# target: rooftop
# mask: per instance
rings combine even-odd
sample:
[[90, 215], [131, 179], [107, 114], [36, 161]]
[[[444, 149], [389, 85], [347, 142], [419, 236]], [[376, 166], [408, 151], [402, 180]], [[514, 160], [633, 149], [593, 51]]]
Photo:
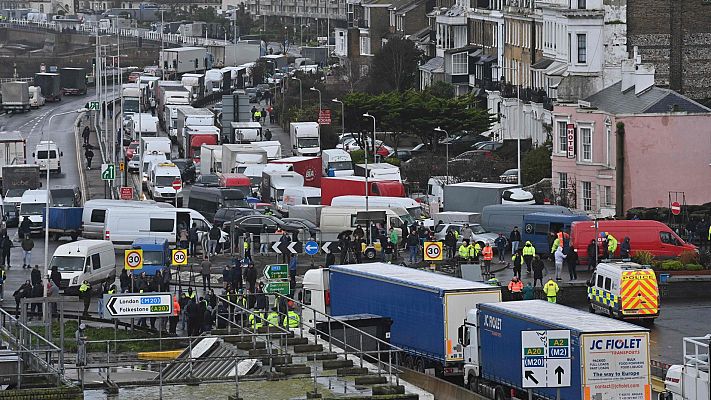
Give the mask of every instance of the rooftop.
[[665, 113], [673, 111], [679, 112], [698, 113], [704, 113], [711, 112], [710, 109], [672, 90], [653, 86], [639, 94], [635, 94], [634, 86], [623, 92], [621, 89], [622, 82], [620, 81], [592, 95], [586, 99], [593, 106], [601, 110], [614, 114], [634, 114], [657, 113]]

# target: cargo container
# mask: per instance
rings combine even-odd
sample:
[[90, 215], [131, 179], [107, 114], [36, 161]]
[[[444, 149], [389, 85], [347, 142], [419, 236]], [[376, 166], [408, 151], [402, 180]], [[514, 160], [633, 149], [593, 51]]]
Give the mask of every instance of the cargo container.
[[209, 70], [211, 67], [208, 62], [208, 54], [206, 49], [202, 47], [179, 47], [161, 50], [159, 58], [160, 60], [160, 65], [165, 72], [180, 74]]
[[60, 90], [62, 95], [83, 95], [87, 93], [86, 70], [87, 69], [74, 67], [66, 67], [60, 69], [60, 82], [61, 86]]
[[61, 101], [60, 75], [56, 73], [36, 73], [34, 77], [34, 84], [40, 87], [42, 95], [45, 99], [45, 101], [50, 102]]
[[321, 170], [322, 162], [320, 157], [314, 157], [294, 156], [271, 161], [274, 164], [292, 164], [292, 170], [296, 172], [304, 177], [304, 186], [308, 186], [318, 188], [321, 186], [321, 179], [322, 175]]
[[[334, 197], [346, 195], [365, 195], [365, 177], [322, 177], [321, 181], [322, 195], [322, 205], [331, 205], [331, 201]], [[368, 193], [369, 196], [379, 196], [402, 197], [406, 195], [404, 186], [400, 181], [385, 180], [369, 179], [368, 184], [369, 188]]]
[[30, 98], [29, 86], [28, 82], [6, 82], [1, 84], [0, 89], [2, 93], [2, 106], [5, 111], [9, 113], [18, 112], [24, 112], [29, 111], [31, 107]]
[[266, 150], [251, 144], [222, 144], [222, 170], [219, 172], [236, 172], [236, 169], [239, 164], [266, 164], [268, 160]]
[[[472, 182], [463, 182], [444, 186], [443, 194], [444, 200], [444, 211], [482, 212], [484, 206], [502, 204], [502, 199], [506, 191], [512, 189], [519, 188], [521, 185], [511, 184]], [[529, 204], [534, 204], [533, 197], [523, 202]]]
[[649, 333], [645, 328], [541, 300], [479, 304], [467, 314], [461, 339], [467, 361], [465, 368], [465, 386], [490, 398], [501, 399], [512, 397], [520, 399], [529, 398], [527, 391], [529, 386], [534, 399], [563, 400], [610, 399], [651, 400], [651, 382], [649, 352]]
[[[82, 225], [82, 221], [83, 207], [49, 207], [49, 218], [48, 223], [50, 238], [55, 241], [64, 236], [69, 236], [75, 241], [81, 235]], [[46, 209], [42, 208], [43, 222], [45, 215]]]
[[[333, 266], [328, 269], [314, 269], [307, 271], [304, 277], [305, 298], [310, 298], [312, 306], [320, 311], [325, 311], [326, 299], [330, 296], [330, 315], [341, 316], [366, 313], [390, 318], [393, 322], [390, 339], [390, 343], [405, 350], [404, 365], [424, 371], [432, 370], [439, 375], [459, 375], [463, 374], [464, 354], [458, 343], [459, 329], [467, 315], [468, 311], [480, 303], [495, 303], [501, 301], [501, 288], [426, 271], [385, 263], [370, 263]], [[306, 313], [304, 323], [313, 324], [313, 318]]]

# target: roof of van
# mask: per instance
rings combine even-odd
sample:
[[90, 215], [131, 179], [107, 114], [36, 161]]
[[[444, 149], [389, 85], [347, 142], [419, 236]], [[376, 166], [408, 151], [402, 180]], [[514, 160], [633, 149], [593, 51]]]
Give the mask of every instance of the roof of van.
[[39, 198], [43, 200], [46, 199], [47, 195], [47, 190], [43, 189], [34, 189], [30, 190], [27, 190], [23, 193], [21, 202], [25, 202], [25, 199], [30, 200], [31, 200]]
[[516, 188], [520, 188], [520, 185], [516, 184], [495, 183], [475, 182], [463, 182], [459, 183], [448, 184], [447, 186], [462, 187], [485, 188], [496, 188], [505, 189]]
[[534, 205], [522, 204], [518, 205], [516, 204], [498, 204], [496, 205], [488, 205], [483, 207], [482, 214], [488, 212], [526, 210], [532, 212], [544, 212], [556, 214], [573, 215], [573, 211], [566, 207], [555, 205]]
[[608, 262], [602, 262], [597, 265], [596, 269], [600, 270], [604, 269], [625, 270], [648, 270], [652, 267], [639, 264], [634, 262], [622, 261], [610, 261]]
[[551, 303], [541, 300], [529, 300], [525, 301], [519, 301], [495, 303], [482, 303], [477, 306], [482, 310], [488, 310], [517, 316], [522, 319], [540, 323], [541, 325], [559, 328], [568, 329], [577, 333], [639, 332], [648, 332], [648, 329], [629, 323], [597, 315], [558, 304]]
[[587, 215], [579, 214], [573, 214], [571, 215], [565, 214], [549, 213], [543, 212], [536, 212], [525, 215], [526, 219], [532, 218], [536, 219], [557, 220], [583, 221], [587, 221], [591, 220]]
[[111, 246], [113, 249], [113, 245], [111, 241], [103, 240], [80, 240], [74, 242], [66, 243], [58, 246], [54, 253], [56, 255], [59, 253], [70, 255], [73, 253], [76, 254], [85, 254], [88, 249], [100, 246]]
[[353, 275], [371, 277], [379, 280], [395, 282], [417, 287], [436, 292], [449, 291], [476, 290], [494, 290], [492, 286], [478, 282], [474, 282], [441, 274], [392, 264], [382, 263], [368, 263], [366, 264], [336, 265], [329, 267], [331, 271]]

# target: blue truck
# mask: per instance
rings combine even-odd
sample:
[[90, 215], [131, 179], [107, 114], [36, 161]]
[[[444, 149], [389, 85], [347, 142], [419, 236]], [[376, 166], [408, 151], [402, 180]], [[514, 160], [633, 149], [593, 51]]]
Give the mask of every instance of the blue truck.
[[597, 400], [620, 399], [651, 400], [651, 376], [649, 370], [649, 331], [639, 326], [540, 300], [511, 302], [479, 304], [468, 313], [461, 338], [464, 347], [465, 367], [465, 385], [471, 390], [493, 399], [527, 398], [530, 389], [534, 399]]
[[140, 275], [140, 273], [145, 272], [147, 276], [154, 276], [156, 272], [171, 264], [171, 251], [169, 245], [168, 240], [164, 238], [144, 237], [134, 239], [130, 248], [135, 249], [142, 249], [143, 257], [143, 269], [132, 270], [133, 275]]
[[[82, 228], [82, 221], [83, 207], [50, 207], [49, 210], [48, 230], [51, 239], [55, 241], [64, 236], [70, 236], [73, 241], [76, 241], [79, 236], [81, 236]], [[42, 209], [43, 221], [47, 221], [44, 218], [47, 209]]]
[[530, 241], [535, 248], [537, 253], [547, 256], [551, 253], [552, 239], [556, 238], [550, 234], [555, 234], [562, 231], [570, 233], [571, 224], [575, 221], [591, 221], [588, 216], [580, 214], [574, 214], [570, 215], [550, 213], [537, 212], [524, 215], [522, 227], [520, 227], [522, 242]]
[[463, 372], [464, 358], [462, 346], [458, 344], [458, 331], [465, 319], [468, 311], [478, 303], [502, 301], [500, 288], [426, 271], [384, 263], [370, 263], [333, 266], [328, 269], [315, 269], [307, 271], [304, 280], [304, 287], [313, 307], [325, 313], [330, 290], [330, 313], [334, 316], [369, 314], [388, 318], [392, 320], [390, 343], [401, 348], [406, 352], [401, 359], [405, 366], [422, 371], [429, 370], [440, 376], [461, 376]]

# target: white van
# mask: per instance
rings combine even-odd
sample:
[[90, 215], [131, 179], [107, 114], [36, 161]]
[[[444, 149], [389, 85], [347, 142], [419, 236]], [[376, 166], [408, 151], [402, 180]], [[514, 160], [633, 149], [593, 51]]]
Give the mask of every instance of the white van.
[[159, 208], [163, 207], [168, 208], [174, 207], [168, 203], [157, 203], [152, 200], [147, 200], [139, 201], [131, 200], [93, 199], [85, 202], [82, 217], [82, 236], [86, 239], [104, 239], [105, 229], [105, 221], [107, 210], [111, 208]]
[[28, 91], [29, 89], [30, 101], [30, 106], [33, 108], [38, 108], [45, 104], [45, 99], [42, 95], [40, 86], [29, 86]]
[[[181, 207], [183, 202], [182, 195], [183, 191], [182, 186], [181, 174], [179, 169], [174, 163], [167, 161], [162, 162], [155, 162], [151, 164], [149, 176], [147, 182], [147, 188], [152, 198], [157, 201], [166, 201], [175, 203], [177, 198], [177, 206]], [[173, 189], [173, 182], [180, 182], [180, 189]]]
[[65, 294], [76, 294], [81, 283], [85, 280], [94, 287], [106, 282], [113, 283], [116, 278], [116, 269], [114, 247], [110, 241], [102, 240], [80, 240], [70, 243], [60, 245], [55, 251], [50, 262], [49, 271], [56, 266], [61, 276], [60, 289], [63, 289]]
[[283, 198], [284, 206], [288, 212], [289, 206], [300, 205], [320, 205], [321, 201], [321, 189], [312, 187], [303, 186], [301, 187], [288, 187], [284, 189]]
[[[198, 235], [203, 247], [207, 246], [208, 233], [212, 226], [198, 211], [186, 208], [166, 208], [150, 207], [136, 208], [119, 207], [107, 209], [104, 234], [106, 240], [111, 240], [116, 248], [123, 249], [129, 248], [136, 237], [166, 238], [170, 245], [175, 245], [178, 233], [180, 227], [191, 228], [194, 222], [198, 229]], [[228, 241], [228, 235], [223, 231], [219, 243], [224, 243]]]
[[[422, 204], [413, 199], [404, 197], [374, 196], [368, 196], [368, 206], [375, 208], [387, 208], [398, 207], [403, 208], [416, 220], [420, 220], [429, 218], [429, 214]], [[332, 198], [331, 206], [342, 206], [365, 208], [365, 196], [353, 195], [346, 195], [344, 196], [339, 196]]]
[[[338, 234], [346, 230], [354, 230], [358, 224], [356, 215], [360, 212], [365, 212], [365, 207], [339, 207], [331, 206], [322, 208], [319, 227], [321, 231], [323, 241], [336, 241]], [[406, 210], [400, 207], [384, 208], [369, 208], [369, 212], [386, 212], [386, 231], [391, 227], [397, 230], [402, 238], [402, 226], [406, 223], [411, 226], [415, 221]], [[365, 224], [360, 225], [365, 229]]]
[[19, 220], [21, 224], [25, 217], [28, 217], [30, 221], [30, 229], [31, 233], [38, 233], [44, 230], [43, 212], [45, 209], [48, 201], [51, 201], [50, 195], [47, 190], [39, 189], [25, 191], [20, 202], [20, 213]]
[[143, 186], [147, 188], [147, 182], [151, 164], [154, 163], [166, 162], [168, 160], [164, 153], [158, 152], [154, 152], [149, 154], [145, 154], [143, 157], [142, 178]]
[[349, 153], [342, 149], [326, 149], [322, 151], [322, 156], [323, 176], [335, 177], [344, 176], [353, 176], [354, 174], [353, 166], [351, 157]]
[[428, 199], [432, 204], [432, 202], [436, 203], [439, 210], [443, 210], [444, 202], [444, 187], [446, 184], [446, 177], [442, 176], [433, 176], [428, 179], [427, 190]]
[[40, 141], [36, 147], [35, 151], [32, 155], [35, 159], [35, 164], [40, 166], [40, 171], [45, 171], [48, 169], [52, 172], [61, 173], [61, 166], [60, 159], [63, 155], [63, 153], [59, 151], [57, 144], [52, 141]]

